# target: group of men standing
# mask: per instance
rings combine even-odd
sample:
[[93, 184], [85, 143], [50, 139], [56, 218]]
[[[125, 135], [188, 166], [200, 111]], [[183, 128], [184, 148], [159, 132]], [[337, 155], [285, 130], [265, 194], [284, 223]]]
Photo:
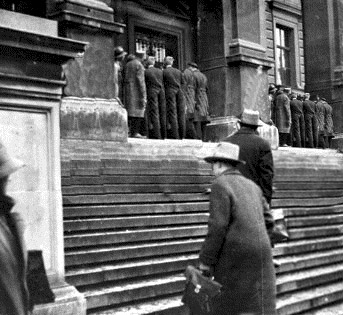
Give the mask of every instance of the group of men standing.
[[209, 113], [207, 77], [200, 71], [196, 63], [190, 62], [184, 72], [173, 66], [175, 59], [171, 56], [165, 57], [163, 69], [155, 66], [156, 58], [154, 54], [148, 55], [141, 53], [127, 55], [125, 65], [123, 65], [126, 54], [122, 47], [116, 47], [114, 53], [115, 61], [114, 65], [115, 97], [123, 100], [124, 106], [128, 111], [129, 136], [137, 138], [166, 139], [204, 139], [204, 133], [205, 127], [209, 120]]
[[315, 100], [310, 100], [310, 93], [306, 93], [302, 95], [292, 92], [290, 88], [278, 86], [271, 84], [269, 88], [269, 96], [271, 103], [271, 118], [273, 122], [278, 129], [280, 146], [288, 146], [312, 148], [321, 148], [325, 149], [331, 147], [331, 141], [334, 136], [334, 129], [332, 115], [332, 108], [328, 103], [325, 98], [317, 96]]

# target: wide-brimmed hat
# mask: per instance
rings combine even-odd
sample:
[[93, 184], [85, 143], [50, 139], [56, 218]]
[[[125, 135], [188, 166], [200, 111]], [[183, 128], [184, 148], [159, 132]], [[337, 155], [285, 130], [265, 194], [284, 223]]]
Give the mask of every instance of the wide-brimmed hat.
[[119, 46], [117, 46], [114, 50], [114, 56], [115, 58], [119, 58], [124, 56], [128, 53], [124, 51], [123, 47]]
[[218, 162], [220, 161], [225, 162], [232, 164], [237, 164], [241, 163], [245, 164], [245, 162], [241, 160], [239, 160], [239, 146], [235, 144], [228, 142], [220, 142], [214, 149], [211, 154], [205, 157], [204, 158], [205, 161], [209, 163]]
[[244, 110], [239, 120], [237, 121], [248, 125], [257, 126], [262, 126], [262, 124], [259, 118], [259, 113], [257, 110], [245, 109]]
[[0, 141], [0, 178], [1, 178], [5, 177], [13, 173], [19, 169], [24, 166], [24, 163], [16, 158], [10, 157], [5, 146]]

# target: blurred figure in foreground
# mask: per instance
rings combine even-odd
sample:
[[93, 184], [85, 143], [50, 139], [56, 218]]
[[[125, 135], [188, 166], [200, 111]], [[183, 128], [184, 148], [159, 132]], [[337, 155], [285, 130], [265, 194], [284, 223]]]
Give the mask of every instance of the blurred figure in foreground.
[[199, 261], [199, 268], [205, 275], [214, 276], [214, 280], [222, 284], [222, 293], [213, 300], [213, 314], [218, 315], [259, 314], [276, 315], [275, 305], [276, 295], [275, 272], [272, 256], [271, 246], [268, 233], [274, 227], [274, 222], [265, 199], [260, 188], [252, 181], [246, 178], [238, 171], [237, 166], [242, 163], [239, 159], [239, 147], [233, 143], [222, 142], [217, 145], [212, 154], [204, 158], [206, 162], [211, 163], [214, 176], [216, 177], [211, 187], [210, 204], [210, 214], [208, 224], [208, 232], [200, 252]]
[[29, 302], [26, 279], [26, 254], [22, 237], [22, 223], [18, 213], [11, 212], [15, 203], [13, 199], [6, 194], [6, 189], [10, 175], [23, 166], [23, 163], [9, 156], [4, 146], [0, 141], [0, 315], [27, 315], [32, 308]]

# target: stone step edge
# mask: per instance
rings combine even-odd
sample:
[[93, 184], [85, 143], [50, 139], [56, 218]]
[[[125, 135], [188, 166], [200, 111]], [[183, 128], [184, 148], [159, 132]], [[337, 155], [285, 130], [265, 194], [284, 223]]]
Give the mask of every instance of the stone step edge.
[[[332, 285], [321, 286], [321, 290], [316, 290], [317, 292], [313, 295], [313, 289], [302, 290], [301, 294], [305, 297], [301, 299], [294, 299], [294, 293], [291, 298], [281, 300], [277, 298], [277, 307], [278, 315], [290, 315], [297, 314], [301, 311], [311, 310], [314, 306], [326, 309], [326, 304], [328, 308], [332, 307], [332, 303], [343, 302], [343, 290], [342, 285], [338, 286], [336, 284]], [[91, 315], [128, 315], [126, 314], [135, 315], [169, 315], [173, 314], [184, 315], [188, 314], [188, 309], [181, 301], [183, 295], [177, 295], [177, 296], [155, 300], [151, 302], [137, 303], [131, 305], [118, 307], [119, 308], [112, 308], [105, 310], [92, 310], [88, 313]], [[311, 315], [320, 315], [325, 314], [322, 309], [319, 313], [311, 313]]]
[[331, 303], [343, 300], [343, 283], [340, 281], [328, 284], [315, 287], [311, 287], [294, 293], [288, 293], [277, 298], [277, 305], [278, 315], [286, 315], [297, 314], [311, 309], [317, 307], [331, 304]]
[[173, 297], [165, 298], [159, 300], [155, 300], [150, 302], [141, 303], [137, 303], [130, 305], [117, 308], [108, 309], [105, 311], [90, 311], [89, 315], [90, 314], [95, 315], [145, 315], [152, 314], [156, 315], [170, 313], [168, 314], [173, 314], [172, 312], [176, 312], [174, 314], [183, 315], [189, 314], [187, 308], [181, 301], [182, 296], [178, 295]]

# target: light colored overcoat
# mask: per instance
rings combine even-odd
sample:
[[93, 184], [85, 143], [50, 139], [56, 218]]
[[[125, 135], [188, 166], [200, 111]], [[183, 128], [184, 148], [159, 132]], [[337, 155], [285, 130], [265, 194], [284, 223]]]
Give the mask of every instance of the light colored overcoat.
[[246, 178], [237, 170], [228, 170], [215, 179], [211, 187], [210, 204], [210, 215], [208, 225], [208, 232], [200, 253], [200, 262], [213, 268], [215, 280], [223, 285], [222, 293], [215, 301], [212, 315], [236, 315], [240, 314], [275, 315], [276, 286], [275, 281], [275, 272], [273, 264], [271, 247], [265, 223], [264, 214], [268, 213], [268, 207], [261, 190], [254, 182]]

